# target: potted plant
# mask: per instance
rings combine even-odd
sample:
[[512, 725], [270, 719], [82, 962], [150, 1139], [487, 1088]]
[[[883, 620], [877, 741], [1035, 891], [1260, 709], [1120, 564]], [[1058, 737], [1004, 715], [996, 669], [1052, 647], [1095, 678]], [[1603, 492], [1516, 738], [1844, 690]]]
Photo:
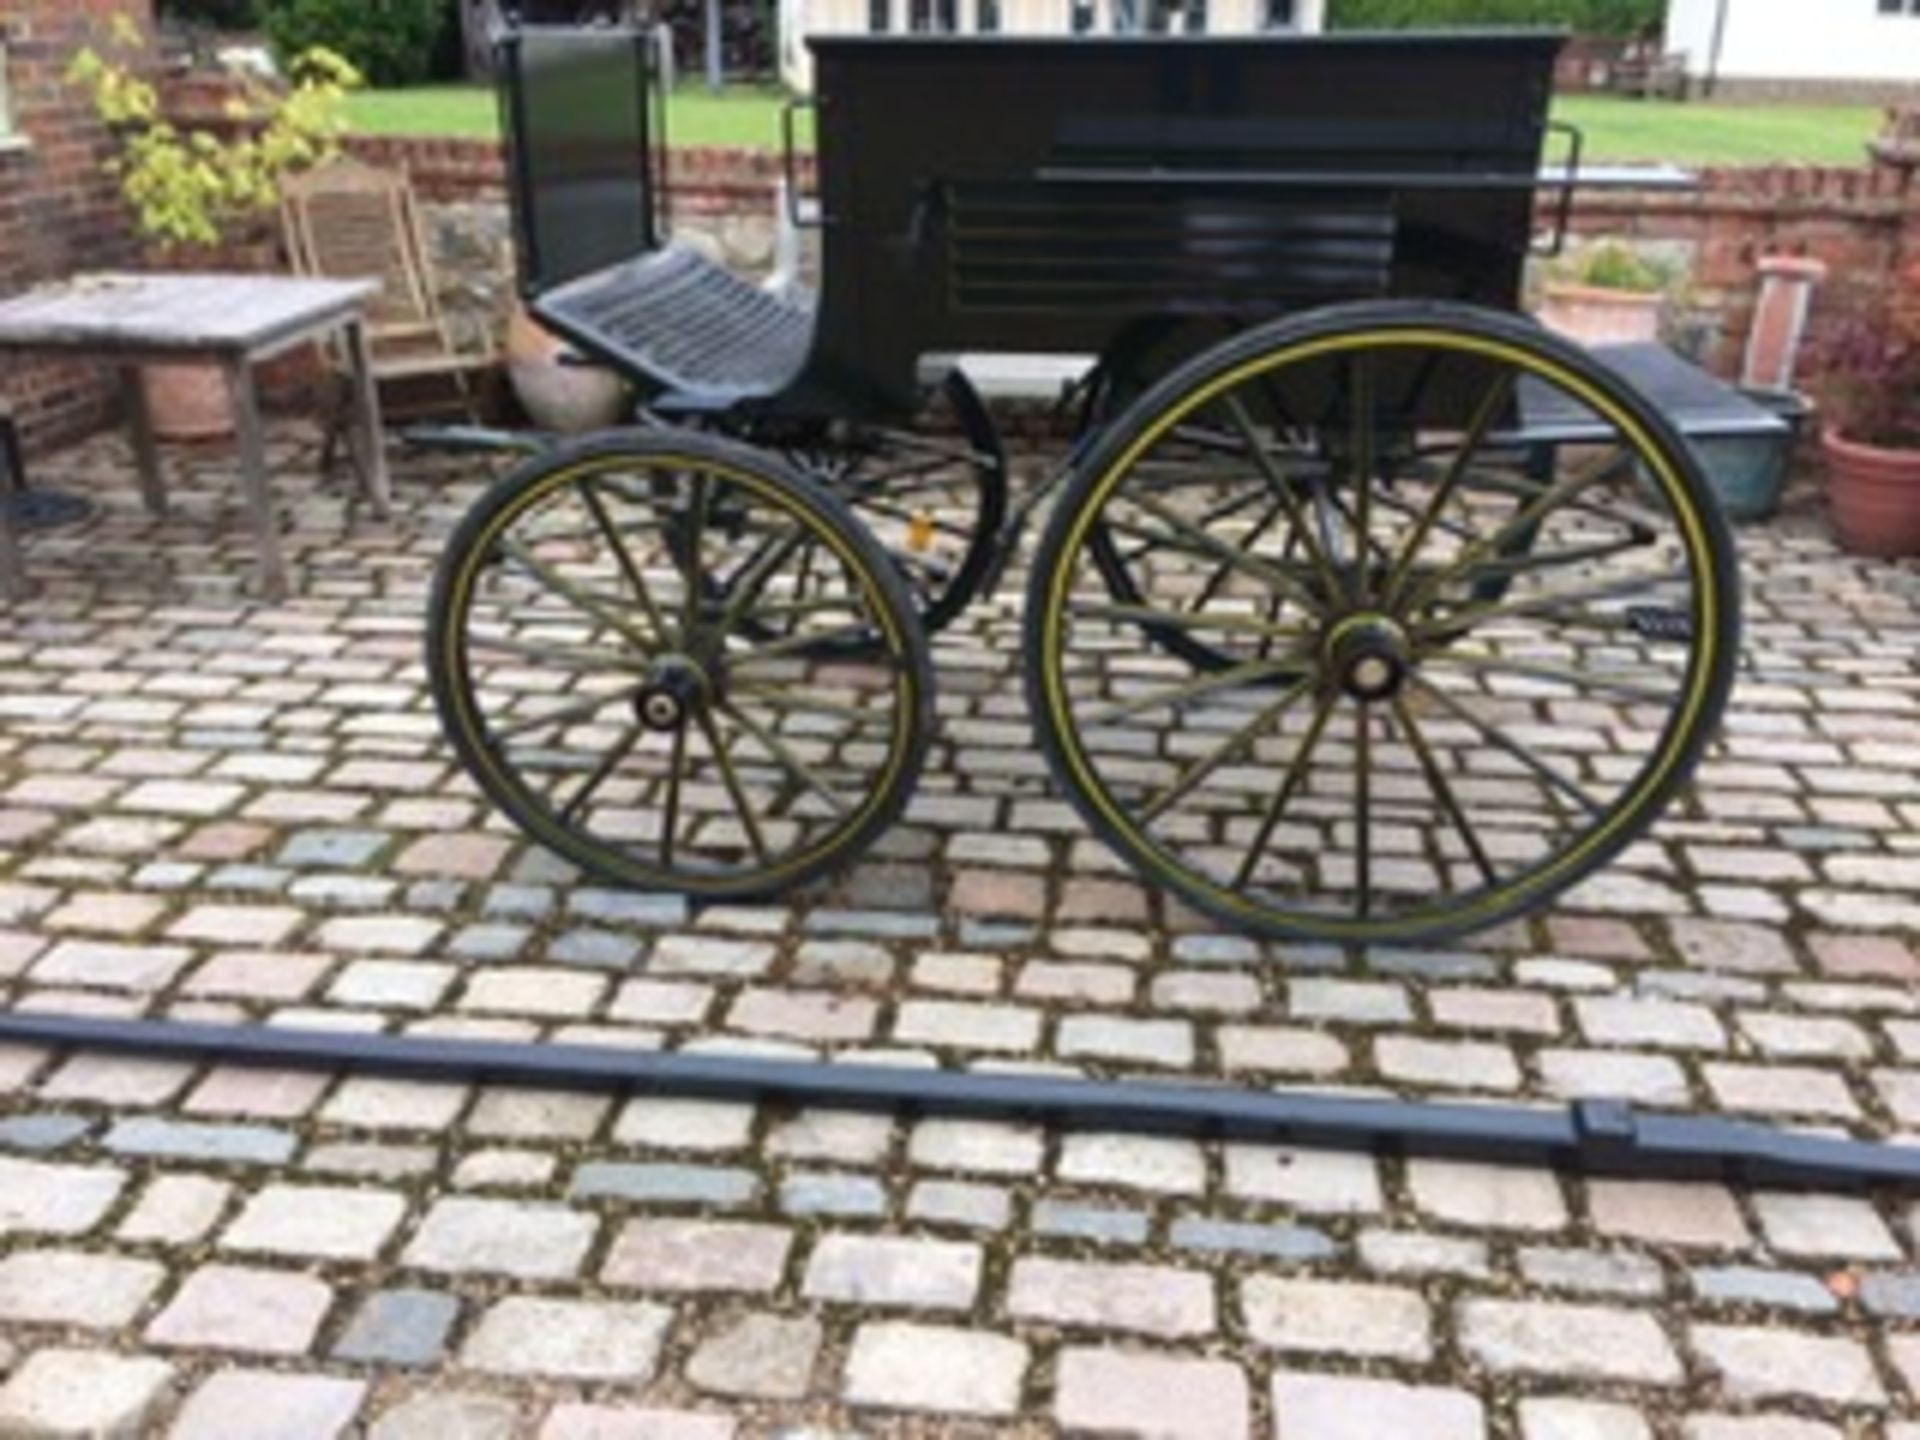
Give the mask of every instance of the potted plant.
[[1873, 556], [1920, 555], [1920, 260], [1895, 273], [1888, 302], [1874, 319], [1856, 324], [1831, 348], [1826, 369], [1831, 417], [1822, 434], [1831, 515], [1838, 538], [1850, 551]]
[[1583, 249], [1545, 277], [1536, 316], [1551, 330], [1588, 345], [1658, 340], [1666, 291], [1671, 277], [1666, 269], [1617, 242], [1607, 241]]
[[[111, 54], [84, 47], [71, 62], [66, 79], [86, 92], [94, 109], [118, 140], [118, 153], [105, 161], [155, 262], [163, 267], [205, 269], [220, 260], [224, 249], [258, 229], [277, 204], [281, 177], [331, 158], [344, 130], [343, 99], [359, 78], [349, 63], [322, 47], [307, 50], [290, 61], [285, 82], [276, 84], [237, 68], [226, 75], [227, 102], [221, 115], [197, 126], [179, 123], [166, 112], [158, 89], [140, 63], [147, 44], [139, 27], [122, 14], [113, 20]], [[142, 383], [155, 432], [170, 438], [195, 438], [228, 433], [234, 424], [221, 372], [211, 363], [155, 363], [142, 368]]]

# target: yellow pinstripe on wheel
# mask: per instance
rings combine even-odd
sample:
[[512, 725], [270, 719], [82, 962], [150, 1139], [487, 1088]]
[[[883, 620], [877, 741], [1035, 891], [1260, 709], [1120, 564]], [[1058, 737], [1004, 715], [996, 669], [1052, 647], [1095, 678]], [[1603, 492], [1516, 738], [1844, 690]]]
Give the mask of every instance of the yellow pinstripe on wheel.
[[430, 609], [428, 668], [445, 732], [483, 790], [531, 837], [594, 873], [617, 882], [717, 899], [771, 895], [851, 859], [900, 813], [919, 774], [931, 709], [931, 673], [924, 634], [894, 568], [840, 503], [752, 450], [702, 435], [631, 432], [583, 441], [538, 458], [505, 477], [469, 511], [443, 557]]
[[[1646, 828], [1692, 768], [1724, 705], [1737, 633], [1738, 594], [1727, 531], [1686, 447], [1647, 404], [1585, 355], [1517, 320], [1449, 305], [1385, 303], [1339, 308], [1253, 331], [1188, 363], [1134, 403], [1081, 464], [1036, 554], [1028, 611], [1029, 695], [1041, 743], [1084, 818], [1140, 871], [1206, 911], [1260, 933], [1337, 942], [1416, 942], [1472, 930], [1525, 911], [1591, 872]], [[1556, 390], [1585, 420], [1578, 439], [1527, 444], [1514, 399]], [[1103, 533], [1141, 580], [1141, 605], [1115, 606], [1095, 580], [1091, 547]], [[1691, 622], [1685, 653], [1659, 646], [1642, 617], [1659, 611]], [[1142, 642], [1183, 635], [1185, 659]]]

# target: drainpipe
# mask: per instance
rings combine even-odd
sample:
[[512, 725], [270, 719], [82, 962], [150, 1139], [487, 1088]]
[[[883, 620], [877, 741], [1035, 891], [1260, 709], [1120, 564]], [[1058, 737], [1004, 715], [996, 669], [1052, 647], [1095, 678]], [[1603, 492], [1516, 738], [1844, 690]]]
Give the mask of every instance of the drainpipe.
[[1714, 30], [1708, 61], [1708, 68], [1704, 83], [1704, 91], [1707, 98], [1713, 98], [1716, 89], [1729, 14], [1731, 0], [1717, 0]]
[[705, 11], [705, 57], [706, 79], [709, 90], [717, 93], [723, 89], [724, 81], [722, 27], [722, 0], [707, 0]]

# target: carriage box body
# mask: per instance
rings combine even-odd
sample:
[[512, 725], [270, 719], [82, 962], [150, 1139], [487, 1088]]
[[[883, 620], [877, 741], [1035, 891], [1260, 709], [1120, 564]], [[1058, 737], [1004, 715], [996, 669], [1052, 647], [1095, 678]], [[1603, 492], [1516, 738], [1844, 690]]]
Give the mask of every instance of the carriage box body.
[[1079, 38], [825, 37], [816, 40], [821, 204], [825, 228], [821, 348], [872, 373], [899, 373], [910, 354], [934, 349], [1102, 353], [1126, 325], [1151, 317], [1194, 317], [1222, 329], [1334, 301], [1384, 296], [1450, 298], [1512, 311], [1517, 306], [1548, 119], [1557, 32], [1453, 32], [1327, 36]]

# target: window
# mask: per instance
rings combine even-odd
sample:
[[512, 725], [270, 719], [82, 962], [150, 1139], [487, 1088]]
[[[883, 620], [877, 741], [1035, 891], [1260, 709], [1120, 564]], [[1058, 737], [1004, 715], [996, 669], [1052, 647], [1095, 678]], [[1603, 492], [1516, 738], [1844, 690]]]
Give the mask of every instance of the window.
[[1907, 16], [1920, 16], [1920, 0], [1879, 0], [1879, 12], [1884, 15]]
[[951, 34], [957, 30], [958, 0], [910, 0], [909, 15], [909, 28], [916, 33], [932, 33]]
[[1268, 30], [1293, 29], [1296, 23], [1296, 11], [1295, 0], [1265, 0], [1263, 29]]
[[1095, 12], [1092, 0], [1072, 0], [1071, 17], [1071, 26], [1073, 34], [1083, 34], [1091, 32], [1094, 26]]
[[869, 32], [876, 34], [885, 34], [891, 27], [891, 0], [869, 0], [868, 15]]
[[999, 32], [1001, 23], [1000, 0], [977, 0], [976, 19], [976, 28], [979, 33], [987, 34]]

